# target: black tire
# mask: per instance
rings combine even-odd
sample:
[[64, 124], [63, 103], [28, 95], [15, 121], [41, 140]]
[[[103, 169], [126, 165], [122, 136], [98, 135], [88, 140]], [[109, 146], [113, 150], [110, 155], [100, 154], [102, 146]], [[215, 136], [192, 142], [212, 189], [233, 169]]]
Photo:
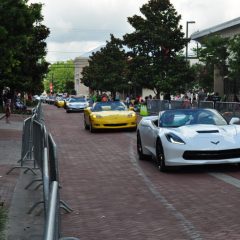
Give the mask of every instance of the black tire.
[[89, 124], [88, 126], [85, 119], [85, 115], [84, 117], [84, 127], [87, 131], [89, 128]]
[[163, 172], [167, 172], [168, 169], [165, 164], [165, 158], [163, 149], [162, 144], [160, 140], [158, 140], [156, 146], [156, 158], [157, 166], [159, 170], [159, 171]]
[[143, 154], [142, 146], [140, 134], [138, 131], [137, 136], [137, 149], [139, 160], [146, 160], [147, 159], [147, 155]]
[[89, 129], [91, 133], [97, 132], [96, 131], [93, 127], [91, 121], [89, 119]]

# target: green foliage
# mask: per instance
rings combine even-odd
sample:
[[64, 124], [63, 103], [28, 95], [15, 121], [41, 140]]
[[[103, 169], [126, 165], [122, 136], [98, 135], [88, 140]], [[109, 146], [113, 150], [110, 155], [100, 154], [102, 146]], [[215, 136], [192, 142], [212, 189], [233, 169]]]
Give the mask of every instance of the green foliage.
[[229, 53], [230, 53], [229, 57], [229, 61], [230, 77], [233, 79], [237, 79], [238, 81], [240, 74], [240, 35], [237, 35], [230, 39], [229, 44]]
[[128, 53], [132, 58], [129, 68], [132, 80], [135, 85], [140, 85], [143, 87], [149, 88], [156, 91], [157, 97], [162, 92], [171, 92], [175, 89], [176, 81], [178, 86], [183, 86], [187, 78], [189, 67], [182, 55], [181, 51], [189, 40], [184, 39], [184, 34], [182, 31], [182, 27], [179, 23], [181, 16], [178, 14], [169, 0], [151, 0], [146, 4], [144, 4], [140, 10], [143, 16], [144, 17], [135, 15], [128, 18], [128, 22], [136, 29], [133, 33], [127, 34], [123, 37], [125, 43], [132, 51]]
[[205, 38], [202, 43], [202, 47], [198, 49], [198, 54], [200, 62], [201, 62], [205, 63], [208, 67], [212, 69], [212, 74], [214, 65], [216, 65], [223, 71], [224, 71], [224, 67], [226, 64], [226, 59], [228, 58], [229, 54], [227, 50], [228, 48], [229, 39], [228, 38], [224, 38], [220, 36], [216, 35], [213, 36]]
[[228, 38], [224, 38], [218, 35], [213, 35], [215, 36], [206, 37], [202, 42], [202, 46], [198, 49], [194, 49], [194, 51], [198, 53], [199, 59], [202, 64], [199, 64], [193, 67], [196, 74], [195, 74], [200, 87], [204, 87], [207, 91], [211, 92], [214, 90], [213, 87], [214, 78], [213, 80], [214, 72], [214, 66], [216, 66], [220, 69], [221, 73], [223, 76], [227, 75], [227, 70], [226, 63], [229, 56], [228, 45], [229, 47], [229, 40]]
[[32, 92], [32, 94], [40, 93], [43, 90], [42, 79], [46, 73], [48, 68], [48, 64], [44, 59], [46, 52], [46, 45], [45, 40], [49, 34], [49, 29], [41, 24], [43, 18], [41, 14], [42, 4], [27, 4], [28, 0], [17, 0], [13, 1], [5, 0], [1, 0], [0, 5], [0, 70], [1, 68], [0, 76], [1, 80], [0, 85], [0, 90], [5, 86], [9, 86], [12, 90], [21, 91]]
[[50, 83], [54, 84], [53, 85], [53, 92], [58, 93], [68, 92], [69, 94], [74, 88], [74, 64], [72, 60], [69, 60], [65, 62], [58, 62], [53, 64], [49, 67], [49, 71], [45, 79], [44, 80], [44, 86], [46, 91], [50, 93]]
[[117, 39], [112, 35], [110, 41], [107, 41], [106, 46], [102, 48], [97, 52], [92, 55], [89, 60], [89, 66], [84, 67], [82, 74], [83, 75], [82, 82], [93, 90], [108, 91], [112, 92], [114, 95], [117, 91], [121, 91], [127, 88], [127, 85], [125, 75], [127, 60], [125, 52], [121, 47], [121, 40]]
[[213, 74], [213, 70], [211, 65], [197, 64], [196, 64], [191, 67], [194, 76], [194, 80], [193, 83], [196, 84], [192, 86], [192, 88], [196, 88], [198, 89], [203, 88], [207, 91], [205, 92], [213, 92], [214, 90], [213, 84], [214, 82]]

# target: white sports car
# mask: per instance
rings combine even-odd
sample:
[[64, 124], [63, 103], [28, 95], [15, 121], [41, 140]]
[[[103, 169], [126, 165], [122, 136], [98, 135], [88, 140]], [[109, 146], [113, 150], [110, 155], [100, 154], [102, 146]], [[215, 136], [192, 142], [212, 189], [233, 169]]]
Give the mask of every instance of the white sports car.
[[143, 117], [138, 125], [137, 132], [137, 149], [140, 161], [149, 156], [156, 160], [158, 168], [162, 171], [166, 171], [171, 166], [197, 165], [212, 164], [240, 163], [240, 125], [235, 124], [239, 122], [239, 118], [232, 118], [229, 123], [214, 109], [178, 109], [172, 110], [161, 111], [158, 116], [153, 116]]

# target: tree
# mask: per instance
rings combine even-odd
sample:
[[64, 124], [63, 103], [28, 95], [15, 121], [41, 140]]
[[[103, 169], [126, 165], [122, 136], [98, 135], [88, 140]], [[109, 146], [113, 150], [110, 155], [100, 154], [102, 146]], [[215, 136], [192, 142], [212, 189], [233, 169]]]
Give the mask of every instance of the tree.
[[224, 38], [218, 35], [214, 35], [214, 36], [207, 37], [203, 39], [202, 43], [200, 48], [193, 50], [198, 53], [197, 54], [201, 63], [201, 64], [195, 67], [195, 70], [197, 70], [198, 81], [200, 86], [206, 89], [210, 92], [214, 91], [213, 87], [214, 77], [214, 66], [218, 68], [219, 69], [222, 76], [228, 75], [227, 74], [227, 68], [226, 63], [229, 56], [228, 45], [229, 47], [229, 40], [228, 38]]
[[215, 36], [207, 37], [202, 41], [202, 45], [198, 50], [199, 61], [204, 63], [213, 70], [214, 65], [216, 65], [222, 72], [223, 75], [226, 70], [226, 61], [229, 55], [228, 50], [229, 40], [228, 38], [224, 38], [218, 35], [213, 35]]
[[58, 93], [66, 92], [70, 94], [74, 88], [74, 64], [72, 60], [69, 60], [65, 62], [58, 62], [50, 65], [48, 74], [47, 75], [44, 81], [45, 90], [50, 93], [50, 83], [54, 84], [53, 85], [53, 90], [55, 93], [60, 92]]
[[128, 18], [128, 21], [135, 30], [133, 33], [127, 34], [123, 37], [123, 41], [131, 50], [128, 54], [132, 57], [131, 68], [134, 73], [132, 77], [135, 85], [139, 85], [154, 90], [158, 98], [161, 92], [169, 92], [175, 90], [176, 86], [184, 86], [186, 82], [191, 81], [188, 75], [189, 67], [185, 60], [181, 51], [189, 40], [183, 38], [184, 34], [182, 31], [182, 27], [179, 23], [181, 16], [178, 14], [169, 0], [150, 0], [148, 3], [143, 5], [140, 10], [143, 16], [144, 17], [135, 15]]
[[232, 79], [239, 80], [240, 72], [240, 35], [235, 35], [229, 42], [229, 46], [228, 50], [229, 54], [228, 62], [229, 66], [230, 74], [229, 74]]
[[102, 48], [91, 56], [89, 60], [89, 66], [84, 67], [82, 74], [83, 75], [82, 82], [85, 85], [91, 88], [92, 90], [109, 91], [114, 95], [117, 91], [121, 91], [127, 88], [127, 85], [125, 76], [126, 66], [127, 60], [125, 52], [121, 47], [121, 41], [110, 34], [110, 41], [106, 41], [106, 46]]
[[213, 76], [213, 70], [211, 66], [200, 63], [196, 64], [194, 64], [191, 68], [194, 73], [194, 79], [193, 84], [194, 82], [193, 88], [199, 89], [202, 88], [206, 90], [206, 92], [213, 92], [214, 87], [213, 86], [214, 81]]
[[0, 7], [0, 79], [1, 77], [0, 90], [5, 86], [9, 86], [13, 90], [30, 92], [35, 93], [40, 93], [43, 89], [42, 80], [48, 69], [48, 64], [44, 58], [46, 54], [46, 45], [45, 40], [49, 34], [49, 29], [41, 24], [43, 17], [41, 13], [42, 8], [42, 4], [32, 4], [28, 5], [28, 0], [17, 0], [13, 1], [5, 0], [1, 0]]

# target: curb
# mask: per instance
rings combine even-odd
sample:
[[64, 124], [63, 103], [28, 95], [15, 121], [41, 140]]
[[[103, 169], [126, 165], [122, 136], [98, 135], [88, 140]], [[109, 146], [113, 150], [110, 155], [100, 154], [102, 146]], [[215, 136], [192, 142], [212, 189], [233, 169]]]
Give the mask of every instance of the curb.
[[0, 112], [0, 120], [4, 118], [5, 116], [5, 114], [1, 114]]

